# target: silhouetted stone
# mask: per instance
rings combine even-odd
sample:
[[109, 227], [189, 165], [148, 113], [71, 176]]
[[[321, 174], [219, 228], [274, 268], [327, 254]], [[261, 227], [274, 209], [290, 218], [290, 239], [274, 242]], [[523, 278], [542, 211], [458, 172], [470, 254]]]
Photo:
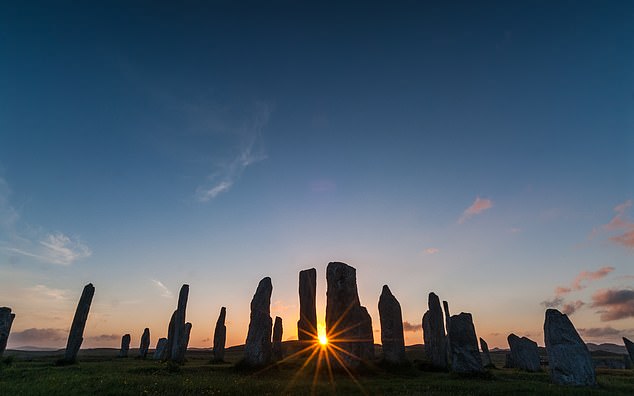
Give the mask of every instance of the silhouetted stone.
[[519, 337], [514, 334], [510, 334], [507, 338], [510, 348], [513, 366], [519, 369], [534, 372], [541, 371], [540, 361], [537, 343], [526, 337]]
[[270, 303], [272, 291], [272, 285], [270, 277], [265, 277], [259, 283], [250, 306], [251, 309], [248, 333], [245, 345], [245, 353], [243, 361], [245, 365], [254, 367], [266, 365], [271, 362], [272, 346], [271, 342], [272, 322], [270, 315]]
[[317, 325], [316, 302], [316, 270], [312, 268], [310, 269], [300, 271], [299, 276], [300, 319], [297, 324], [298, 328], [298, 340], [303, 341], [315, 341], [317, 338]]
[[122, 336], [121, 342], [121, 346], [119, 356], [120, 358], [124, 358], [128, 357], [128, 353], [131, 339], [130, 334], [126, 334]]
[[381, 339], [384, 359], [385, 363], [398, 365], [407, 362], [405, 351], [402, 314], [400, 303], [391, 292], [388, 286], [384, 284], [378, 303], [378, 308], [380, 317], [381, 335]]
[[446, 369], [448, 365], [447, 358], [447, 340], [445, 334], [444, 320], [445, 320], [438, 296], [433, 292], [428, 295], [428, 311], [425, 312], [422, 322], [425, 353], [430, 361], [432, 366], [437, 368]]
[[[344, 351], [333, 350], [347, 368], [357, 368], [363, 360], [370, 360], [374, 358], [374, 345], [371, 318], [365, 308], [360, 305], [356, 281], [356, 270], [344, 263], [332, 262], [327, 265], [327, 295], [326, 318], [326, 330], [329, 337], [329, 342]], [[338, 369], [341, 363], [336, 359], [332, 359], [331, 364]]]
[[177, 309], [172, 313], [168, 327], [168, 331], [167, 342], [165, 347], [164, 360], [171, 360], [172, 348], [174, 344], [176, 316], [177, 316]]
[[483, 338], [479, 338], [480, 342], [480, 346], [482, 351], [482, 362], [485, 368], [493, 368], [495, 367], [491, 360], [488, 345], [484, 339]]
[[76, 360], [77, 354], [83, 341], [83, 333], [89, 312], [92, 299], [94, 295], [95, 289], [93, 285], [89, 282], [84, 288], [77, 307], [71, 327], [63, 360], [64, 363], [74, 363]]
[[450, 324], [450, 313], [448, 303], [446, 300], [443, 300], [443, 305], [445, 317], [445, 323], [446, 333], [449, 334]]
[[180, 289], [177, 308], [173, 316], [172, 336], [168, 336], [168, 344], [170, 348], [169, 352], [170, 354], [168, 359], [177, 363], [181, 363], [184, 361], [187, 345], [184, 345], [185, 339], [185, 330], [186, 308], [188, 299], [189, 285], [185, 284]]
[[157, 343], [154, 354], [153, 355], [153, 360], [165, 360], [166, 349], [167, 343], [167, 338], [160, 338]]
[[451, 371], [458, 373], [479, 373], [484, 371], [478, 345], [478, 341], [473, 323], [471, 314], [462, 312], [458, 315], [451, 316], [451, 323], [449, 337], [452, 360], [451, 365]]
[[553, 382], [557, 384], [583, 386], [592, 386], [596, 385], [596, 377], [594, 365], [591, 354], [572, 323], [567, 316], [555, 309], [547, 309], [545, 314], [544, 331], [544, 339], [548, 357], [550, 375]]
[[214, 361], [219, 362], [223, 362], [224, 360], [226, 337], [226, 327], [225, 323], [226, 313], [226, 308], [222, 306], [216, 325], [214, 333], [213, 348]]
[[629, 356], [631, 362], [634, 363], [634, 343], [625, 337], [623, 337], [623, 341]]
[[503, 367], [504, 368], [515, 368], [515, 367], [511, 353], [506, 353], [505, 356], [505, 363]]
[[139, 354], [140, 359], [145, 359], [147, 355], [149, 349], [150, 343], [150, 332], [149, 328], [145, 328], [142, 335], [140, 343]]
[[190, 322], [186, 322], [184, 326], [181, 340], [180, 345], [181, 350], [179, 352], [179, 356], [181, 357], [179, 361], [182, 362], [185, 360], [185, 357], [188, 346], [189, 341], [192, 327], [192, 325]]
[[282, 319], [276, 315], [274, 323], [272, 342], [272, 357], [273, 361], [278, 361], [282, 360], [283, 356], [282, 345], [282, 336], [283, 332]]
[[11, 308], [7, 307], [1, 307], [0, 310], [0, 357], [1, 359], [5, 350], [10, 332], [10, 331], [15, 315], [11, 312]]

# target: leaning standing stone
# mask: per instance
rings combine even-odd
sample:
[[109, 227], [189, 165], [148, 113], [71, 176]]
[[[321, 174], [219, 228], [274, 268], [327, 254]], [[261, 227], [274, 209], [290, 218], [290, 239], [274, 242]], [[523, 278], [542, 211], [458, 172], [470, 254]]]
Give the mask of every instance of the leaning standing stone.
[[120, 358], [124, 358], [128, 357], [128, 353], [131, 339], [130, 334], [126, 334], [122, 336], [121, 342], [121, 346], [119, 356]]
[[76, 362], [77, 354], [83, 341], [83, 333], [89, 312], [92, 299], [96, 288], [90, 283], [84, 287], [84, 288], [77, 307], [71, 327], [63, 360], [64, 363], [72, 363]]
[[4, 351], [5, 351], [12, 324], [16, 314], [11, 313], [11, 308], [5, 307], [1, 307], [0, 310], [0, 358], [2, 358]]
[[451, 316], [451, 323], [449, 336], [451, 353], [452, 358], [451, 371], [458, 373], [479, 373], [484, 371], [478, 346], [478, 342], [471, 314], [462, 312], [458, 315]]
[[226, 338], [226, 327], [225, 323], [226, 313], [226, 308], [222, 306], [216, 325], [214, 333], [213, 348], [213, 360], [216, 362], [224, 362], [224, 357]]
[[482, 359], [484, 367], [489, 368], [495, 368], [494, 364], [493, 364], [491, 359], [490, 356], [488, 345], [484, 339], [483, 338], [479, 338], [480, 342], [480, 346], [482, 351]]
[[[633, 364], [634, 362], [634, 343], [625, 337], [623, 337], [624, 344], [629, 355], [630, 360]], [[1, 357], [1, 353], [0, 355]]]
[[387, 285], [384, 285], [380, 297], [378, 305], [381, 329], [381, 340], [383, 351], [384, 361], [389, 364], [398, 365], [403, 364], [407, 362], [405, 351], [402, 314], [400, 304], [392, 293]]
[[145, 359], [147, 355], [150, 344], [150, 332], [149, 328], [145, 328], [141, 338], [139, 352], [139, 356], [141, 359]]
[[282, 319], [276, 316], [275, 318], [273, 330], [272, 349], [272, 357], [273, 361], [278, 361], [282, 360], [283, 356], [282, 345], [282, 333], [283, 335]]
[[550, 372], [552, 381], [557, 384], [583, 386], [592, 386], [596, 385], [596, 377], [594, 365], [590, 352], [567, 316], [555, 309], [547, 309], [545, 314], [544, 333], [544, 338], [547, 352]]
[[185, 355], [187, 350], [191, 332], [192, 326], [191, 322], [187, 322], [184, 326], [182, 337], [180, 344], [181, 349], [179, 352], [179, 356], [182, 356], [180, 362], [183, 362], [185, 359]]
[[310, 269], [300, 271], [299, 276], [300, 319], [297, 324], [298, 328], [298, 340], [303, 341], [315, 341], [317, 338], [317, 326], [316, 303], [316, 271], [314, 267]]
[[514, 334], [510, 334], [507, 338], [510, 348], [512, 360], [514, 367], [522, 370], [534, 372], [541, 371], [540, 361], [537, 343], [526, 337], [519, 337]]
[[186, 308], [188, 299], [189, 285], [183, 284], [179, 293], [178, 305], [173, 318], [173, 327], [172, 331], [173, 337], [173, 341], [170, 337], [169, 341], [171, 348], [169, 359], [175, 362], [180, 363], [184, 362], [185, 352], [188, 346], [183, 344], [186, 340], [185, 333]]
[[245, 347], [244, 363], [248, 366], [256, 367], [266, 365], [271, 362], [272, 346], [271, 342], [272, 320], [270, 316], [270, 301], [272, 293], [272, 285], [270, 277], [265, 277], [259, 283], [250, 306], [251, 310], [249, 327]]
[[154, 354], [153, 355], [153, 360], [163, 360], [165, 359], [165, 355], [167, 342], [167, 338], [160, 338], [157, 343]]
[[433, 292], [428, 295], [428, 310], [423, 317], [423, 332], [425, 352], [432, 365], [437, 368], [443, 369], [447, 369], [447, 340], [445, 334], [444, 317], [438, 296]]

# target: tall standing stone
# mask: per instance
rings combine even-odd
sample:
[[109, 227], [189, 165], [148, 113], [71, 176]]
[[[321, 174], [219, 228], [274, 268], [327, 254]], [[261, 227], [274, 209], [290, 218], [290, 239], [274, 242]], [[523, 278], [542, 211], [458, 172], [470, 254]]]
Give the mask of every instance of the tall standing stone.
[[191, 322], [187, 322], [184, 326], [183, 331], [181, 338], [179, 355], [180, 359], [179, 362], [183, 362], [185, 359], [186, 352], [188, 347], [188, 343], [189, 343], [192, 326]]
[[149, 328], [145, 328], [142, 335], [140, 343], [139, 352], [139, 356], [141, 359], [145, 359], [147, 355], [149, 349], [150, 343], [150, 332]]
[[451, 319], [448, 302], [445, 300], [442, 301], [443, 305], [445, 317], [445, 323], [446, 333], [449, 334], [450, 324], [450, 317]]
[[0, 307], [0, 357], [1, 359], [6, 348], [11, 327], [16, 315], [11, 312], [11, 308], [7, 307]]
[[182, 344], [185, 342], [185, 332], [186, 308], [188, 299], [189, 285], [185, 284], [180, 289], [177, 309], [174, 313], [173, 318], [172, 336], [168, 337], [168, 344], [170, 347], [169, 354], [170, 352], [169, 360], [179, 363], [183, 363], [187, 346]]
[[121, 342], [121, 346], [119, 356], [120, 358], [124, 358], [128, 357], [128, 353], [131, 339], [130, 334], [126, 334], [122, 336]]
[[[625, 337], [623, 337], [623, 341], [629, 356], [631, 362], [634, 363], [634, 343]], [[1, 352], [0, 355], [1, 357]], [[1, 348], [1, 344], [0, 346]]]
[[270, 314], [270, 302], [273, 288], [270, 277], [265, 277], [259, 283], [250, 305], [250, 320], [245, 347], [244, 363], [249, 366], [255, 367], [269, 364], [271, 362], [272, 348], [271, 340], [272, 324], [272, 320]]
[[94, 295], [95, 289], [93, 285], [89, 282], [84, 288], [77, 307], [71, 327], [63, 360], [66, 363], [73, 363], [75, 362], [81, 345], [83, 341], [83, 334], [88, 316], [92, 299]]
[[451, 323], [449, 337], [452, 360], [451, 365], [451, 371], [458, 373], [479, 373], [484, 371], [478, 345], [478, 341], [473, 323], [471, 314], [462, 312], [458, 315], [451, 316]]
[[226, 338], [226, 327], [225, 323], [226, 315], [226, 308], [222, 306], [216, 325], [214, 333], [213, 348], [213, 360], [217, 362], [223, 362], [224, 358]]
[[447, 339], [446, 339], [444, 323], [445, 320], [438, 296], [433, 292], [428, 295], [428, 311], [424, 314], [422, 322], [425, 352], [433, 367], [442, 369], [446, 369], [448, 364], [447, 359]]
[[381, 335], [381, 340], [383, 351], [384, 361], [389, 364], [399, 365], [407, 362], [405, 350], [402, 314], [400, 303], [391, 292], [388, 286], [384, 285], [379, 299], [378, 308], [380, 317]]
[[532, 372], [541, 371], [541, 368], [539, 354], [537, 343], [526, 337], [521, 337], [521, 338], [514, 334], [510, 334], [507, 338], [510, 348], [512, 361], [515, 368]]
[[596, 376], [593, 361], [590, 353], [586, 345], [581, 338], [572, 323], [567, 316], [555, 309], [547, 309], [545, 314], [544, 331], [544, 336], [545, 344], [548, 356], [549, 368], [552, 381], [557, 384], [581, 386], [592, 386], [596, 385]]
[[[371, 318], [366, 309], [360, 305], [356, 281], [356, 269], [342, 262], [330, 262], [327, 267], [327, 295], [326, 318], [326, 329], [330, 343], [336, 346], [335, 352], [346, 367], [355, 368], [359, 366], [363, 360], [370, 360], [374, 358], [374, 344]], [[332, 362], [335, 367], [339, 367], [340, 363], [336, 359]], [[336, 348], [340, 348], [343, 352]]]
[[166, 348], [167, 342], [167, 338], [160, 338], [157, 343], [154, 354], [153, 355], [153, 360], [164, 360], [165, 358]]
[[274, 321], [272, 341], [272, 357], [273, 361], [279, 361], [283, 359], [282, 343], [283, 329], [282, 322], [282, 318], [276, 316]]
[[300, 319], [297, 324], [298, 328], [298, 340], [303, 341], [315, 341], [317, 338], [317, 325], [316, 302], [316, 271], [314, 267], [310, 269], [300, 271], [299, 276]]
[[482, 351], [482, 360], [484, 367], [489, 368], [493, 368], [495, 367], [491, 359], [487, 342], [482, 338], [479, 338], [480, 342], [480, 346]]

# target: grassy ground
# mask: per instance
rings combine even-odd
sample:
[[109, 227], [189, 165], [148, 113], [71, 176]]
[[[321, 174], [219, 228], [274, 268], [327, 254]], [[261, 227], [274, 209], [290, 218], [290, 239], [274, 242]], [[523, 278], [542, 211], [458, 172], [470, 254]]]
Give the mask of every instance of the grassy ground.
[[[334, 374], [332, 382], [325, 369], [315, 377], [315, 365], [311, 364], [301, 370], [303, 359], [295, 359], [264, 371], [248, 373], [238, 371], [233, 365], [243, 354], [238, 347], [227, 352], [227, 364], [210, 364], [211, 353], [203, 350], [188, 351], [186, 364], [180, 368], [151, 360], [117, 359], [115, 350], [101, 350], [81, 351], [79, 364], [69, 366], [57, 367], [52, 364], [60, 354], [36, 352], [13, 352], [13, 361], [0, 367], [0, 395], [84, 395], [88, 394], [109, 395], [269, 395], [288, 394], [299, 395], [346, 394], [397, 395], [506, 395], [510, 394], [571, 395], [634, 395], [634, 370], [597, 370], [599, 387], [593, 389], [564, 387], [550, 384], [547, 373], [525, 373], [508, 369], [490, 370], [490, 378], [460, 378], [448, 373], [422, 371], [414, 366], [402, 370], [388, 371], [374, 366], [352, 378], [345, 373]], [[412, 360], [420, 358], [421, 351], [415, 348], [408, 351]], [[494, 361], [503, 362], [503, 355], [494, 356]]]

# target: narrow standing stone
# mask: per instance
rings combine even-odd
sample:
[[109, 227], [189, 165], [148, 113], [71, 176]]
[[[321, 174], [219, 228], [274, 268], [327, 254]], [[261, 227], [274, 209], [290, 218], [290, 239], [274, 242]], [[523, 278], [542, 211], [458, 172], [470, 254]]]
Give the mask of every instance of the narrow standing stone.
[[172, 332], [174, 338], [169, 340], [171, 345], [170, 355], [169, 360], [173, 361], [177, 363], [182, 363], [184, 360], [184, 356], [187, 346], [182, 344], [185, 340], [185, 332], [186, 308], [188, 299], [189, 285], [185, 284], [181, 287], [179, 294], [178, 305], [173, 318], [174, 319]]
[[7, 307], [1, 307], [0, 310], [0, 357], [1, 359], [6, 348], [11, 327], [16, 315], [11, 312], [11, 308]]
[[567, 316], [555, 309], [547, 309], [545, 314], [544, 331], [544, 336], [545, 344], [548, 356], [549, 367], [551, 378], [554, 383], [564, 385], [587, 386], [596, 386], [596, 378], [595, 369], [591, 354], [572, 323]]
[[128, 357], [128, 353], [131, 339], [130, 334], [126, 334], [122, 336], [121, 342], [121, 346], [119, 356], [120, 358], [124, 358]]
[[445, 317], [445, 326], [447, 334], [449, 334], [450, 324], [450, 318], [451, 320], [448, 302], [445, 300], [442, 301], [443, 305]]
[[179, 362], [184, 362], [187, 349], [188, 349], [188, 343], [189, 343], [192, 326], [191, 322], [187, 322], [184, 326], [181, 340], [180, 345], [181, 350], [179, 351], [179, 355], [180, 359]]
[[391, 292], [388, 286], [384, 284], [379, 300], [378, 306], [380, 318], [381, 334], [381, 338], [384, 360], [387, 364], [399, 365], [407, 362], [405, 351], [402, 314], [400, 303]]
[[269, 364], [271, 362], [272, 346], [271, 342], [272, 320], [270, 316], [270, 301], [273, 288], [270, 277], [265, 277], [259, 283], [250, 306], [251, 310], [249, 327], [245, 347], [244, 363], [249, 366], [255, 367]]
[[300, 271], [299, 276], [300, 319], [297, 324], [298, 328], [298, 340], [303, 341], [315, 341], [317, 337], [316, 293], [316, 271], [314, 267], [310, 269]]
[[154, 354], [153, 355], [153, 360], [163, 360], [165, 359], [165, 355], [167, 342], [167, 338], [160, 338], [157, 343]]
[[[625, 337], [623, 337], [623, 341], [629, 356], [631, 362], [634, 363], [634, 343], [627, 338]], [[1, 353], [0, 355], [1, 357]]]
[[484, 367], [489, 368], [495, 368], [494, 364], [492, 362], [489, 351], [488, 345], [484, 339], [483, 338], [479, 338], [480, 342], [480, 346], [482, 351], [482, 359]]
[[523, 370], [533, 372], [541, 371], [540, 361], [537, 343], [526, 337], [519, 337], [514, 334], [510, 334], [507, 338], [510, 348], [512, 360], [514, 367]]
[[89, 282], [84, 288], [77, 307], [70, 331], [63, 361], [66, 363], [72, 363], [76, 362], [77, 354], [83, 341], [83, 334], [85, 327], [95, 289], [93, 285]]
[[272, 344], [272, 357], [273, 361], [279, 361], [283, 359], [282, 342], [283, 329], [282, 324], [282, 318], [276, 316], [274, 322]]
[[423, 332], [425, 352], [432, 365], [437, 368], [446, 369], [448, 364], [447, 359], [447, 340], [445, 334], [444, 320], [445, 320], [438, 296], [433, 292], [428, 295], [428, 310], [423, 317]]
[[225, 323], [226, 313], [226, 308], [222, 306], [216, 325], [214, 333], [213, 348], [214, 362], [223, 362], [224, 358], [226, 338], [226, 327]]
[[149, 328], [145, 328], [142, 335], [140, 343], [139, 354], [140, 359], [145, 359], [147, 355], [149, 349], [150, 343], [150, 332]]
[[484, 371], [478, 345], [478, 341], [473, 323], [471, 314], [462, 312], [458, 315], [451, 316], [451, 323], [449, 336], [452, 358], [451, 371], [458, 373], [479, 373]]

